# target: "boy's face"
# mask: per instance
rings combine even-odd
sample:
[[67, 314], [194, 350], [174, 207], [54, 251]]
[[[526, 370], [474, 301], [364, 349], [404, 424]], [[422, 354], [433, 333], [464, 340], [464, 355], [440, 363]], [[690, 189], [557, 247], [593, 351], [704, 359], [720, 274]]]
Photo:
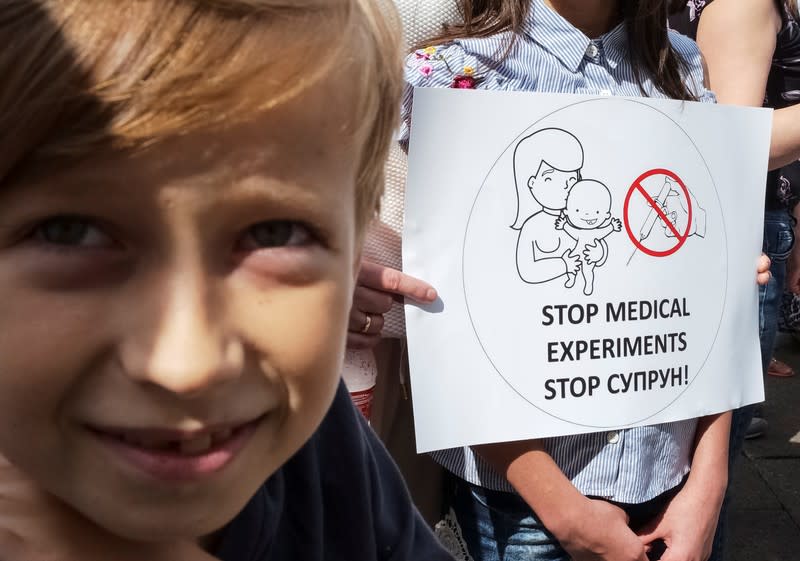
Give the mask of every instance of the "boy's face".
[[341, 112], [328, 111], [332, 88], [322, 88], [255, 122], [213, 134], [189, 134], [135, 156], [109, 155], [48, 178], [0, 190], [0, 452], [49, 491], [112, 532], [130, 538], [150, 541], [206, 536], [231, 520], [268, 476], [281, 466], [311, 435], [329, 407], [337, 385], [358, 255], [354, 211], [354, 181], [359, 149], [342, 137]]
[[587, 187], [579, 182], [573, 188], [569, 195], [564, 212], [572, 225], [581, 229], [592, 229], [601, 226], [610, 216], [610, 196], [604, 188], [594, 185]]
[[554, 210], [560, 210], [565, 207], [567, 196], [571, 187], [575, 184], [578, 179], [578, 171], [565, 172], [557, 170], [542, 162], [536, 176], [531, 176], [528, 182], [528, 186], [533, 196], [545, 209]]

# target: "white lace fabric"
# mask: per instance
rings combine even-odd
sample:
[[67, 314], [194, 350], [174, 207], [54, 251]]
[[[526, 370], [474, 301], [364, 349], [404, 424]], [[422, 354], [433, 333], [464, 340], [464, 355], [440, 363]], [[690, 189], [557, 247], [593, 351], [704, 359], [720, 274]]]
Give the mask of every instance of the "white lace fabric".
[[442, 520], [435, 525], [435, 533], [440, 542], [447, 551], [458, 561], [474, 561], [469, 552], [460, 527], [455, 514], [452, 507]]

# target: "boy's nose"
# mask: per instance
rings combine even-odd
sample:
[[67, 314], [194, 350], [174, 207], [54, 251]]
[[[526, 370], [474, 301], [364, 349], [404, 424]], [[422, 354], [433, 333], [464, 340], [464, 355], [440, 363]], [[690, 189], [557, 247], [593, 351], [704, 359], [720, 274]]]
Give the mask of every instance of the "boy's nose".
[[154, 385], [182, 397], [192, 397], [239, 376], [243, 369], [245, 360], [243, 343], [238, 337], [226, 330], [220, 318], [221, 310], [214, 310], [210, 291], [203, 281], [203, 275], [183, 272], [172, 275], [157, 286], [152, 310], [147, 310], [148, 305], [141, 302], [141, 309], [134, 313], [138, 320], [122, 344], [120, 351], [123, 367], [127, 375], [138, 382]]

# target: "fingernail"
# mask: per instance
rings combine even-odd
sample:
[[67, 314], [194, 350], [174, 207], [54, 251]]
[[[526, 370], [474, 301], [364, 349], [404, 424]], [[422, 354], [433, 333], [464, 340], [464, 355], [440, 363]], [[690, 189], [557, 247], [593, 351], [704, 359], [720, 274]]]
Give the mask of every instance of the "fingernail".
[[435, 290], [436, 289], [431, 288], [429, 289], [428, 289], [425, 295], [426, 300], [433, 301], [437, 298], [437, 294]]

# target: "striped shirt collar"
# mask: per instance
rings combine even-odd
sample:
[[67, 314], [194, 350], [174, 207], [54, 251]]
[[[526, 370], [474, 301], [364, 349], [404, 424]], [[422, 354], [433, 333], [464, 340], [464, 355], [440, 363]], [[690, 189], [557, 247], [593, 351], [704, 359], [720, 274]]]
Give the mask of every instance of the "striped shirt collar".
[[[572, 72], [577, 72], [589, 46], [593, 41], [559, 14], [544, 4], [544, 0], [533, 0], [529, 13], [522, 25], [522, 32], [535, 42], [543, 49], [555, 56], [564, 66]], [[614, 69], [627, 59], [628, 51], [627, 32], [623, 21], [611, 30], [593, 42], [604, 54], [610, 67]]]

